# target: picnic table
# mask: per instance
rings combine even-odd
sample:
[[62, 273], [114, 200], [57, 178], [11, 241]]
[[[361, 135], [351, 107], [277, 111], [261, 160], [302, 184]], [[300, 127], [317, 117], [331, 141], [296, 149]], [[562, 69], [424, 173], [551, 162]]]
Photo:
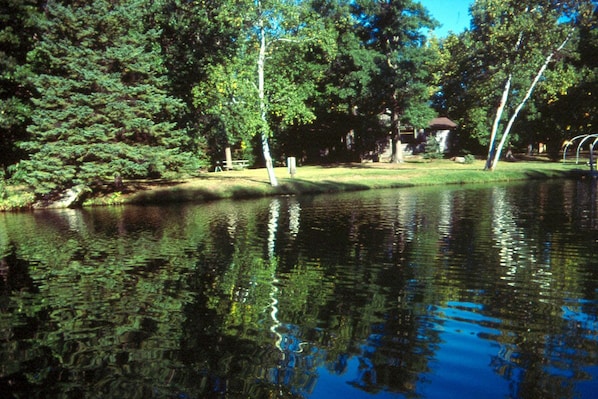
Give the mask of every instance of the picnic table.
[[225, 160], [218, 162], [216, 166], [214, 171], [217, 172], [224, 170], [222, 169], [224, 168], [228, 170], [240, 170], [249, 167], [249, 160], [242, 159], [240, 160], [233, 160], [231, 161], [231, 165], [229, 168], [227, 161]]

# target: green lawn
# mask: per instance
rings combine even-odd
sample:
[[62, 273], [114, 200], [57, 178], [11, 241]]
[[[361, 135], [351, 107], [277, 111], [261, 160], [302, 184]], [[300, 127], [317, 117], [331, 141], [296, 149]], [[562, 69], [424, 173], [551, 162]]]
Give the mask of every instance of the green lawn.
[[[417, 160], [399, 164], [377, 163], [353, 164], [326, 166], [308, 166], [298, 167], [296, 175], [292, 179], [285, 168], [276, 168], [276, 175], [279, 181], [279, 187], [271, 187], [265, 169], [248, 169], [248, 170], [205, 173], [196, 178], [186, 180], [175, 185], [159, 186], [152, 186], [121, 197], [122, 203], [163, 203], [173, 201], [198, 201], [225, 198], [245, 198], [285, 194], [324, 193], [384, 188], [393, 188], [428, 185], [451, 184], [482, 183], [531, 179], [563, 177], [572, 169], [571, 165], [545, 161], [501, 163], [494, 172], [484, 171], [484, 162], [476, 161], [470, 164], [459, 164], [449, 160], [435, 160], [431, 161]], [[96, 198], [95, 203], [103, 202]]]
[[[429, 185], [483, 183], [564, 177], [572, 170], [581, 166], [543, 160], [512, 162], [501, 162], [494, 172], [484, 171], [484, 161], [475, 161], [469, 164], [462, 164], [447, 160], [426, 160], [415, 158], [400, 164], [378, 163], [348, 164], [325, 166], [298, 166], [296, 175], [292, 179], [284, 167], [276, 168], [276, 174], [279, 181], [279, 187], [271, 187], [265, 169], [252, 169], [218, 172], [204, 172], [196, 177], [175, 181], [125, 181], [125, 190], [121, 193], [106, 192], [94, 196], [86, 201], [84, 206], [135, 203], [153, 204], [188, 201], [205, 201], [228, 198], [247, 198], [289, 194], [324, 193], [384, 188], [392, 188]], [[32, 197], [28, 192], [9, 187], [7, 197], [0, 200], [0, 210], [30, 208]]]

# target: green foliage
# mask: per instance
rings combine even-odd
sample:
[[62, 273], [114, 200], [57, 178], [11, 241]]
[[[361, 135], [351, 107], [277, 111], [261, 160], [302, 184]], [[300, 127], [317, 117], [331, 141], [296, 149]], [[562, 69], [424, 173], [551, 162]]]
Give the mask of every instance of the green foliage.
[[357, 3], [353, 11], [353, 18], [358, 22], [356, 33], [360, 40], [360, 45], [371, 52], [369, 59], [373, 60], [380, 75], [371, 77], [371, 83], [367, 86], [368, 95], [361, 107], [378, 113], [387, 108], [399, 114], [403, 122], [412, 123], [422, 123], [418, 120], [408, 120], [405, 116], [411, 114], [407, 111], [413, 107], [418, 108], [427, 103], [429, 96], [429, 87], [432, 82], [431, 69], [435, 53], [425, 48], [426, 38], [422, 32], [426, 29], [433, 28], [436, 23], [419, 3], [406, 0], [388, 3], [382, 3], [365, 1]]
[[[468, 133], [468, 137], [462, 138], [461, 143], [471, 148], [479, 148], [488, 144], [493, 122], [499, 127], [496, 131], [498, 139], [509, 133], [510, 126], [503, 128], [501, 124], [518, 117], [519, 106], [523, 104], [530, 89], [534, 89], [534, 80], [551, 54], [556, 56], [543, 75], [538, 88], [545, 102], [551, 102], [581, 81], [580, 73], [566, 64], [565, 50], [555, 55], [555, 50], [564, 43], [574, 28], [578, 28], [586, 23], [588, 10], [593, 8], [591, 1], [512, 1], [478, 0], [471, 7], [472, 29], [458, 36], [451, 36], [443, 44], [443, 70], [441, 95], [437, 103], [444, 113], [452, 115]], [[536, 139], [536, 127], [519, 123], [516, 127], [514, 139], [529, 143]], [[536, 115], [532, 112], [520, 114], [528, 120], [550, 118], [550, 114]], [[507, 93], [504, 114], [499, 113], [502, 93]]]
[[[322, 148], [334, 149], [350, 130], [355, 132], [355, 142], [363, 152], [371, 151], [375, 146], [375, 140], [388, 134], [388, 127], [379, 126], [378, 115], [389, 112], [393, 113], [395, 122], [425, 127], [433, 115], [429, 105], [430, 90], [432, 83], [432, 70], [436, 53], [427, 47], [423, 32], [435, 24], [421, 4], [410, 1], [384, 2], [359, 1], [324, 4], [320, 3], [319, 14], [327, 17], [336, 40], [336, 55], [330, 63], [318, 95], [315, 99], [318, 103], [318, 119], [308, 129], [318, 133], [307, 140], [306, 146], [317, 144]], [[396, 130], [399, 124], [395, 123], [390, 129]]]
[[142, 2], [131, 0], [119, 2], [96, 2], [92, 5], [66, 6], [55, 3], [49, 3], [44, 37], [29, 56], [37, 74], [32, 80], [39, 94], [34, 101], [35, 108], [29, 130], [33, 139], [21, 143], [21, 148], [30, 154], [30, 158], [21, 162], [15, 175], [16, 181], [27, 183], [39, 194], [45, 194], [79, 184], [90, 184], [95, 181], [109, 179], [117, 172], [126, 178], [165, 177], [172, 173], [195, 170], [199, 165], [195, 152], [196, 144], [185, 131], [177, 128], [177, 118], [183, 108], [183, 102], [169, 95], [165, 69], [159, 47], [155, 44], [161, 33], [154, 27], [146, 25], [149, 10]]
[[547, 80], [536, 93], [533, 99], [533, 107], [527, 115], [527, 120], [519, 126], [524, 130], [533, 132], [535, 141], [539, 141], [548, 144], [548, 151], [555, 155], [561, 150], [563, 142], [577, 135], [595, 133], [595, 127], [598, 123], [598, 108], [595, 97], [598, 92], [598, 60], [596, 54], [598, 54], [598, 12], [594, 11], [586, 24], [580, 27], [579, 34], [575, 41], [575, 51], [568, 51], [562, 55], [561, 62], [555, 64], [546, 72]]
[[[265, 1], [256, 3], [250, 2], [232, 3], [220, 13], [221, 17], [234, 14], [235, 18], [222, 18], [226, 23], [234, 25], [238, 30], [228, 56], [220, 62], [207, 66], [205, 79], [196, 83], [193, 89], [194, 104], [214, 146], [214, 159], [221, 159], [225, 146], [248, 147], [254, 138], [264, 133], [269, 136], [274, 132], [279, 133], [294, 125], [302, 125], [314, 121], [315, 115], [312, 99], [317, 96], [318, 83], [322, 80], [328, 62], [335, 47], [324, 21], [310, 8], [311, 2]], [[257, 66], [262, 45], [258, 32], [264, 32], [264, 49], [266, 53], [264, 68], [264, 99], [260, 98]]]
[[441, 114], [447, 115], [458, 123], [462, 132], [467, 132], [464, 136], [460, 137], [460, 144], [467, 148], [473, 148], [476, 153], [481, 153], [487, 144], [491, 123], [490, 110], [492, 105], [491, 98], [486, 94], [482, 95], [483, 92], [491, 92], [483, 76], [483, 69], [479, 61], [473, 59], [476, 52], [475, 43], [468, 31], [458, 36], [452, 34], [442, 41], [439, 50], [440, 54], [438, 67], [441, 72], [437, 75], [439, 90], [434, 99], [435, 106]]
[[0, 6], [0, 149], [0, 167], [14, 164], [27, 155], [14, 144], [19, 140], [27, 138], [26, 126], [29, 121], [31, 110], [30, 99], [32, 95], [32, 88], [28, 80], [31, 74], [26, 61], [26, 57], [40, 31], [36, 17], [43, 2], [35, 0], [3, 0]]
[[[577, 133], [591, 132], [596, 123], [596, 17], [591, 0], [521, 1], [478, 0], [471, 7], [471, 30], [440, 40], [427, 41], [423, 33], [436, 23], [419, 3], [409, 0], [386, 2], [364, 1], [266, 0], [256, 2], [247, 0], [205, 1], [165, 0], [148, 4], [139, 0], [99, 1], [91, 5], [81, 2], [5, 0], [0, 7], [0, 151], [0, 165], [6, 166], [13, 183], [25, 183], [42, 196], [76, 185], [111, 179], [116, 171], [126, 178], [168, 177], [194, 172], [210, 158], [221, 161], [225, 147], [231, 147], [236, 157], [253, 160], [263, 143], [256, 139], [264, 132], [280, 156], [294, 155], [308, 161], [320, 160], [320, 149], [339, 152], [338, 160], [358, 160], [360, 153], [375, 149], [375, 140], [405, 124], [423, 128], [434, 115], [428, 103], [432, 93], [436, 110], [459, 123], [459, 144], [479, 154], [488, 146], [501, 89], [509, 76], [513, 85], [501, 121], [502, 125], [524, 95], [545, 56], [573, 27], [580, 28], [571, 45], [555, 56], [529, 105], [513, 128], [512, 141], [516, 146], [539, 140], [558, 150], [560, 141]], [[265, 35], [264, 98], [260, 99], [257, 62], [259, 58], [261, 26]], [[392, 125], [380, 125], [379, 114], [392, 114]], [[354, 133], [353, 148], [345, 146], [348, 132]]]
[[475, 156], [471, 154], [466, 154], [464, 157], [464, 163], [467, 164], [472, 164], [475, 160]]
[[0, 200], [4, 200], [7, 196], [7, 192], [6, 181], [4, 175], [4, 173], [0, 173]]
[[424, 157], [426, 159], [442, 159], [443, 155], [440, 150], [440, 146], [438, 141], [434, 135], [431, 135], [427, 137], [425, 148]]
[[189, 107], [190, 112], [186, 116], [191, 122], [196, 122], [197, 115], [190, 109], [194, 99], [191, 89], [199, 82], [203, 82], [208, 79], [211, 67], [222, 63], [234, 54], [236, 38], [242, 28], [242, 19], [235, 8], [236, 1], [206, 1], [164, 0], [152, 17], [161, 30], [161, 40], [164, 64], [167, 69], [173, 93], [176, 97], [184, 100]]
[[257, 97], [252, 60], [248, 58], [235, 58], [222, 64], [217, 64], [206, 68], [207, 75], [206, 80], [200, 82], [193, 87], [194, 106], [198, 109], [208, 130], [211, 143], [215, 145], [216, 149], [215, 159], [222, 160], [224, 147], [240, 142], [251, 143], [252, 138], [261, 131], [262, 122], [259, 116], [259, 103], [255, 101]]
[[7, 182], [3, 182], [0, 186], [0, 211], [6, 211], [25, 210], [31, 208], [35, 200], [33, 193], [21, 190], [16, 189], [5, 183]]
[[83, 206], [104, 206], [119, 205], [123, 204], [123, 200], [122, 193], [118, 191], [111, 193], [108, 196], [97, 199], [89, 199], [83, 202]]

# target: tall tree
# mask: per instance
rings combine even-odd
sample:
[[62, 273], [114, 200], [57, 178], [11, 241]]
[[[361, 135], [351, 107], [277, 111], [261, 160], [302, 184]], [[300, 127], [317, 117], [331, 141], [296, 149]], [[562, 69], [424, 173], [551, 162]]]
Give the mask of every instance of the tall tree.
[[167, 91], [167, 79], [158, 40], [160, 32], [151, 25], [151, 7], [141, 0], [120, 0], [122, 1], [70, 2], [69, 6], [53, 0], [47, 3], [43, 38], [29, 55], [37, 75], [32, 79], [39, 96], [34, 100], [35, 108], [29, 129], [32, 139], [21, 143], [21, 148], [30, 153], [30, 158], [19, 163], [15, 178], [30, 185], [40, 195], [57, 192], [76, 185], [89, 185], [98, 180], [109, 179], [117, 174], [125, 178], [139, 178], [167, 176], [177, 172], [195, 170], [199, 164], [194, 144], [185, 131], [177, 128], [176, 118], [183, 105], [181, 101], [170, 96]]
[[3, 177], [2, 169], [7, 166], [13, 165], [26, 155], [15, 146], [16, 141], [23, 140], [27, 137], [26, 126], [30, 118], [31, 108], [30, 98], [33, 94], [33, 90], [28, 80], [31, 72], [27, 62], [27, 54], [31, 49], [36, 40], [40, 36], [36, 17], [40, 11], [43, 1], [35, 0], [5, 0], [0, 5], [0, 149], [0, 178]]
[[493, 91], [495, 90], [494, 82], [489, 78], [490, 71], [482, 65], [482, 61], [478, 54], [477, 44], [472, 38], [471, 31], [466, 31], [458, 35], [452, 34], [440, 41], [440, 53], [437, 78], [438, 90], [434, 97], [435, 108], [442, 114], [450, 116], [460, 125], [458, 141], [462, 151], [481, 154], [487, 149], [489, 140], [488, 133], [488, 127], [492, 122], [490, 111], [494, 105]]
[[554, 63], [553, 67], [546, 71], [546, 81], [535, 94], [532, 105], [529, 120], [525, 127], [530, 131], [534, 131], [538, 140], [547, 144], [547, 149], [551, 156], [557, 156], [562, 147], [562, 143], [578, 135], [595, 133], [595, 127], [598, 123], [598, 105], [594, 97], [598, 91], [598, 25], [598, 6], [587, 24], [579, 28], [579, 38], [576, 42], [576, 46], [563, 54], [562, 62]]
[[[234, 55], [239, 41], [237, 37], [244, 28], [242, 19], [236, 9], [235, 1], [211, 1], [163, 0], [155, 18], [161, 32], [161, 43], [168, 75], [171, 85], [172, 95], [183, 100], [187, 106], [182, 119], [188, 129], [202, 144], [202, 150], [213, 161], [222, 159], [220, 142], [226, 141], [219, 118], [226, 115], [220, 110], [209, 109], [208, 104], [218, 104], [206, 100], [215, 93], [213, 75], [218, 68], [224, 65], [224, 61]], [[198, 86], [202, 86], [201, 95], [195, 96]], [[194, 106], [196, 100], [202, 104]], [[231, 74], [228, 79], [233, 79]]]
[[[391, 115], [391, 134], [393, 145], [392, 162], [402, 162], [401, 141], [400, 137], [401, 123], [408, 116], [421, 116], [421, 110], [426, 108], [430, 97], [429, 88], [431, 81], [430, 60], [434, 53], [429, 51], [425, 46], [426, 40], [425, 29], [431, 29], [437, 24], [421, 4], [410, 0], [373, 2], [364, 0], [355, 2], [354, 15], [359, 24], [358, 33], [365, 48], [379, 53], [375, 60], [381, 75], [372, 81], [371, 89], [373, 105], [379, 107], [379, 112], [388, 109]], [[420, 119], [409, 122], [421, 123]]]
[[[494, 170], [513, 125], [521, 110], [542, 78], [547, 67], [570, 40], [576, 25], [591, 5], [591, 0], [581, 0], [559, 1], [554, 0], [532, 1], [519, 1], [477, 0], [471, 8], [472, 18], [472, 38], [474, 42], [482, 44], [477, 50], [488, 79], [498, 82], [499, 87], [490, 136], [486, 166], [487, 170]], [[501, 129], [505, 111], [510, 112], [506, 127]]]
[[274, 162], [270, 149], [270, 142], [277, 131], [284, 130], [286, 126], [312, 120], [315, 116], [309, 102], [310, 95], [313, 95], [322, 74], [326, 54], [333, 50], [324, 26], [313, 10], [310, 1], [262, 0], [257, 2], [241, 1], [234, 3], [243, 28], [235, 39], [237, 44], [235, 55], [222, 63], [211, 67], [209, 79], [197, 85], [195, 92], [196, 105], [217, 120], [223, 136], [229, 141], [244, 140], [254, 137], [260, 137], [262, 152], [270, 182], [275, 187], [278, 183], [274, 171]]
[[233, 147], [239, 157], [250, 158], [252, 151], [253, 138], [260, 130], [259, 105], [255, 98], [256, 87], [255, 82], [255, 60], [245, 56], [245, 50], [238, 48], [237, 53], [220, 62], [212, 64], [205, 69], [206, 77], [193, 86], [194, 102], [202, 126], [207, 138], [212, 161], [220, 161], [223, 157], [222, 150]]

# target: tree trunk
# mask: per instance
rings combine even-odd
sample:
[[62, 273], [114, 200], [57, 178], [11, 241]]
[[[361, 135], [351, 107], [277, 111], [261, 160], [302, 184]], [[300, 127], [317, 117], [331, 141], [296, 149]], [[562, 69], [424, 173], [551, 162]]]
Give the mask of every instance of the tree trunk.
[[487, 159], [485, 166], [485, 170], [493, 170], [493, 163], [492, 161], [494, 157], [495, 148], [495, 143], [499, 125], [509, 95], [512, 78], [512, 74], [509, 74], [504, 86], [503, 91], [499, 105], [497, 109], [495, 117], [492, 128]]
[[257, 64], [258, 68], [258, 93], [261, 118], [262, 122], [261, 132], [262, 144], [262, 149], [270, 183], [274, 187], [279, 186], [274, 171], [274, 167], [269, 147], [268, 138], [268, 129], [266, 111], [264, 81], [264, 74], [266, 54], [266, 36], [263, 19], [259, 23], [260, 46]]
[[264, 158], [266, 163], [266, 167], [269, 179], [271, 186], [275, 187], [279, 186], [277, 180], [274, 170], [273, 162], [269, 148], [268, 138], [266, 134], [262, 134], [262, 149]]
[[535, 87], [538, 83], [547, 67], [554, 56], [558, 52], [566, 45], [572, 34], [572, 31], [561, 44], [559, 47], [554, 50], [546, 57], [544, 62], [531, 83], [525, 96], [520, 103], [519, 103], [509, 121], [494, 155], [494, 159], [491, 166], [491, 170], [493, 171], [499, 161], [502, 150], [515, 120], [523, 107], [532, 94]]
[[391, 163], [402, 163], [404, 160], [403, 154], [402, 145], [400, 134], [400, 121], [398, 112], [395, 110], [392, 111], [391, 128], [392, 152]]
[[233, 169], [232, 166], [233, 166], [232, 161], [232, 155], [231, 148], [232, 147], [229, 146], [225, 147], [225, 160], [226, 164], [225, 168], [228, 170], [232, 170]]
[[[509, 74], [505, 84], [499, 105], [493, 123], [489, 145], [487, 160], [485, 166], [485, 170], [493, 170], [494, 166], [493, 161], [495, 153], [495, 144], [501, 119], [510, 93], [510, 89], [512, 81], [512, 72], [509, 72]], [[514, 50], [516, 53], [520, 49], [523, 38], [523, 32], [520, 32]], [[526, 7], [526, 13], [530, 8]]]

